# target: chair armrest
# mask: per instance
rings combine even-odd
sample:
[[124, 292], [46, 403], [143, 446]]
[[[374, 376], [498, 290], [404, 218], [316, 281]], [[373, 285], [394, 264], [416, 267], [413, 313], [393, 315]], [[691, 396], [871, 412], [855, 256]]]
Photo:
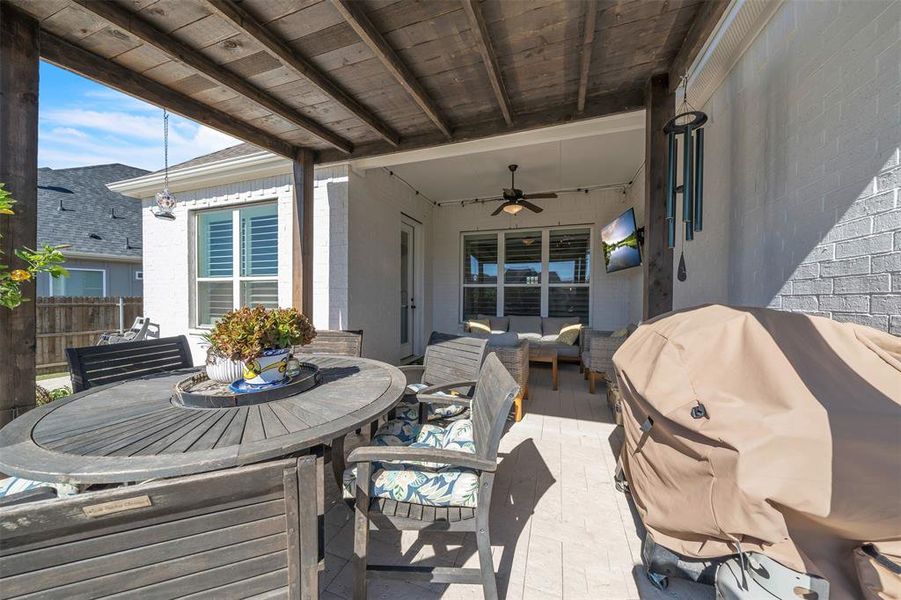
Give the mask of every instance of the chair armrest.
[[57, 490], [50, 486], [42, 486], [9, 495], [0, 498], [0, 507], [16, 505], [36, 501], [50, 499], [58, 497]]
[[450, 405], [462, 405], [471, 406], [471, 398], [465, 396], [461, 396], [429, 394], [418, 393], [416, 397], [417, 401], [421, 404], [432, 404], [449, 406]]
[[399, 446], [365, 446], [354, 449], [347, 458], [347, 463], [376, 462], [409, 462], [413, 461], [439, 463], [482, 471], [494, 472], [497, 467], [496, 462], [465, 452], [436, 448], [414, 448]]
[[425, 367], [422, 365], [404, 365], [397, 368], [406, 376], [406, 384], [420, 383], [423, 375]]

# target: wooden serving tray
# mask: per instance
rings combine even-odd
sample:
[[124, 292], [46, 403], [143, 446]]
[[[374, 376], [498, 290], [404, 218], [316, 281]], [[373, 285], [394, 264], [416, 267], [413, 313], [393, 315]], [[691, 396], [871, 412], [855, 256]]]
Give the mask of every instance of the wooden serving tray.
[[243, 393], [236, 393], [229, 388], [229, 384], [209, 380], [205, 371], [183, 380], [176, 384], [172, 401], [176, 404], [184, 407], [213, 409], [255, 405], [281, 399], [304, 392], [318, 385], [321, 377], [319, 367], [310, 363], [301, 363], [301, 372], [284, 385], [266, 388], [258, 391]]

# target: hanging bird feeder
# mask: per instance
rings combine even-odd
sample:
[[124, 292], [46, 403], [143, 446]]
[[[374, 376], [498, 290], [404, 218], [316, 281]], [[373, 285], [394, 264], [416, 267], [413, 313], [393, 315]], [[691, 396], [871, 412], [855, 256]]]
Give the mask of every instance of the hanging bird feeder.
[[168, 122], [169, 116], [166, 110], [163, 110], [164, 148], [164, 186], [163, 190], [157, 193], [155, 197], [157, 206], [152, 209], [152, 213], [158, 218], [168, 220], [175, 220], [174, 212], [177, 202], [175, 198], [169, 191], [168, 168]]

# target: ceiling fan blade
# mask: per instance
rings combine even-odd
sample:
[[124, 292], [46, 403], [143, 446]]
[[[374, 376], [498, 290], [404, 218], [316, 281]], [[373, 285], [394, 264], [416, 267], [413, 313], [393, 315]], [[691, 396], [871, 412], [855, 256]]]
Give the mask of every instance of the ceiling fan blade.
[[558, 194], [551, 192], [547, 193], [526, 194], [521, 197], [524, 199], [547, 199], [558, 198]]
[[521, 200], [518, 204], [536, 213], [540, 213], [544, 210], [540, 207], [525, 200]]
[[507, 202], [503, 202], [491, 215], [492, 216], [496, 216], [502, 212], [505, 206], [506, 206], [511, 203]]

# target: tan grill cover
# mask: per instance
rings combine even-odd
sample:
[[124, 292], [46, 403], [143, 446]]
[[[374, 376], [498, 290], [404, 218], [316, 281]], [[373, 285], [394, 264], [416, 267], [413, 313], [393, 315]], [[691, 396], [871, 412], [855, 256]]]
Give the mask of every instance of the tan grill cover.
[[[901, 338], [863, 326], [773, 310], [710, 305], [666, 315], [640, 326], [613, 357], [624, 404], [624, 468], [640, 515], [656, 542], [683, 555], [704, 558], [735, 554], [739, 540], [743, 549], [759, 551], [791, 568], [825, 576], [832, 584], [832, 598], [859, 597], [852, 550], [861, 543], [901, 539]], [[690, 412], [701, 403], [709, 417], [694, 418]], [[649, 416], [653, 425], [643, 440], [642, 425]]]

